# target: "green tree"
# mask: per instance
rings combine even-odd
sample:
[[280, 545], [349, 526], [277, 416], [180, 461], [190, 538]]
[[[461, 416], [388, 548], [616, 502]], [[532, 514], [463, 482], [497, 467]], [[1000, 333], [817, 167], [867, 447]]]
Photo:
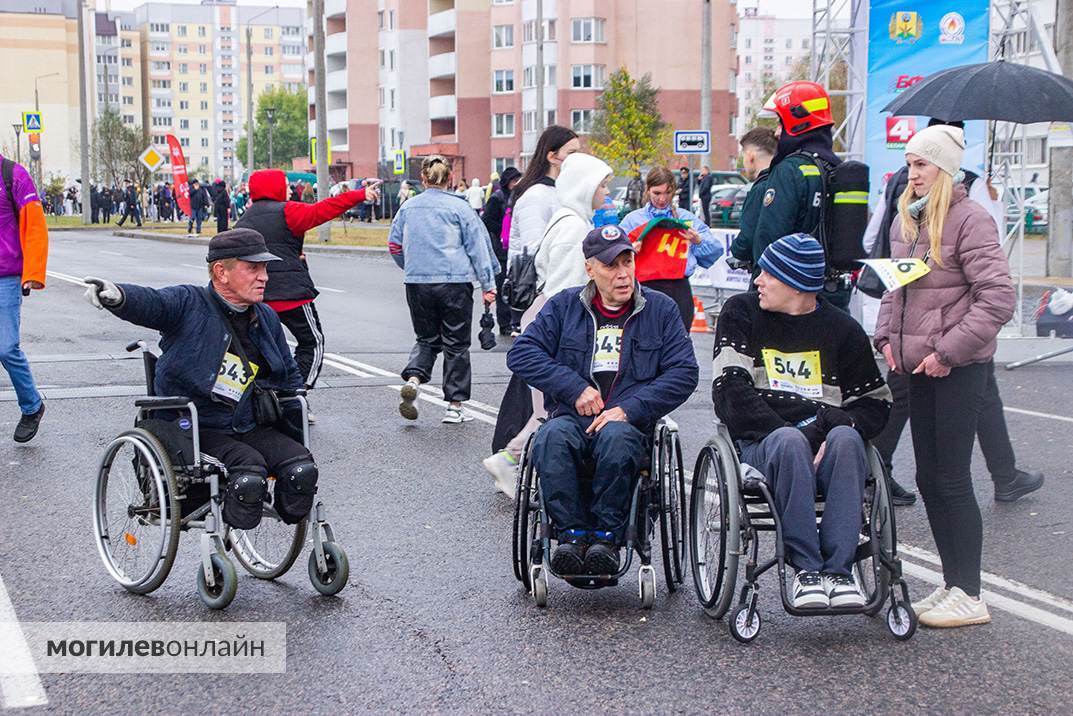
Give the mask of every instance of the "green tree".
[[633, 176], [640, 172], [642, 166], [661, 163], [671, 149], [673, 132], [663, 120], [658, 105], [658, 88], [654, 87], [648, 74], [635, 81], [624, 67], [611, 74], [604, 91], [598, 99], [598, 110], [595, 117], [591, 144], [592, 150], [621, 175]]
[[94, 170], [94, 180], [120, 186], [124, 180], [129, 179], [144, 185], [148, 178], [148, 172], [137, 159], [150, 142], [143, 129], [123, 123], [119, 113], [106, 109], [95, 122], [90, 139], [90, 155]]
[[[280, 87], [264, 91], [258, 96], [254, 134], [254, 167], [268, 167], [268, 142], [269, 128], [266, 108], [273, 108], [273, 162], [276, 168], [290, 167], [291, 158], [308, 154], [308, 100], [305, 90], [292, 92]], [[247, 137], [241, 137], [236, 148], [238, 160], [245, 162], [247, 155]]]

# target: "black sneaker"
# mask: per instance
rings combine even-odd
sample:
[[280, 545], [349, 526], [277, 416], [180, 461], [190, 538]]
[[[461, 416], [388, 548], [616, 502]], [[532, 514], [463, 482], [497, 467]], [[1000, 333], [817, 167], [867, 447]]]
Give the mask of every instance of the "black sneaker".
[[1037, 471], [1025, 471], [1017, 469], [1013, 479], [1000, 484], [996, 482], [994, 498], [996, 502], [1013, 502], [1026, 495], [1039, 489], [1044, 482], [1044, 475]]
[[551, 567], [554, 572], [560, 575], [574, 575], [584, 573], [585, 557], [586, 552], [585, 531], [569, 529], [561, 532], [559, 544], [552, 554]]
[[890, 479], [890, 491], [892, 499], [892, 503], [896, 506], [909, 506], [915, 504], [917, 500], [917, 494], [907, 490], [902, 486], [892, 477]]
[[620, 567], [619, 548], [613, 541], [613, 535], [608, 532], [596, 532], [596, 539], [586, 553], [584, 565], [584, 573], [592, 575], [614, 575], [618, 573]]
[[40, 408], [36, 413], [29, 415], [23, 414], [16, 427], [14, 434], [14, 441], [20, 443], [26, 443], [33, 439], [37, 433], [41, 419], [45, 411], [45, 405], [42, 401]]

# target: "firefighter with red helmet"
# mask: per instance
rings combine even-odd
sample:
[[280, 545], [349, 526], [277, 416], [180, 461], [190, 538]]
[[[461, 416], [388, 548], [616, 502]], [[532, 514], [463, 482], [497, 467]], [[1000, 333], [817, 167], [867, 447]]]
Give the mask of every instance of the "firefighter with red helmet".
[[[779, 118], [777, 152], [765, 178], [756, 181], [743, 207], [740, 232], [732, 243], [731, 252], [737, 260], [752, 264], [755, 278], [759, 258], [770, 244], [782, 237], [799, 232], [817, 236], [823, 211], [824, 193], [823, 171], [828, 171], [842, 162], [833, 152], [831, 100], [825, 89], [817, 83], [806, 81], [795, 81], [780, 87], [766, 102], [763, 109]], [[849, 290], [842, 288], [824, 291], [823, 296], [844, 310], [848, 306]]]

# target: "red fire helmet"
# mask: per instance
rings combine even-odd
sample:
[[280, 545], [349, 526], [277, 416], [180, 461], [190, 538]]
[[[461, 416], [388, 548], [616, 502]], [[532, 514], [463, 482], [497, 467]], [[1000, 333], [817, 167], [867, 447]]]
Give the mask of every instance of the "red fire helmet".
[[783, 130], [791, 136], [796, 136], [824, 126], [833, 125], [830, 98], [823, 86], [817, 83], [808, 81], [796, 81], [785, 85], [777, 90], [766, 102], [762, 109], [779, 117]]

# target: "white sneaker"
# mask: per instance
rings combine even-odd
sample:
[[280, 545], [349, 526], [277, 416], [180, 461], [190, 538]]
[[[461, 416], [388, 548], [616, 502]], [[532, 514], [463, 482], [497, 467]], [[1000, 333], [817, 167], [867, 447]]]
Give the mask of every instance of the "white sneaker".
[[400, 400], [399, 411], [402, 416], [409, 420], [416, 420], [418, 417], [418, 410], [416, 404], [416, 400], [418, 396], [418, 387], [416, 383], [408, 381], [400, 388]]
[[796, 574], [792, 587], [791, 603], [797, 609], [821, 609], [831, 606], [824, 585], [824, 581], [819, 572], [809, 572], [803, 571]]
[[941, 586], [934, 589], [928, 596], [921, 600], [912, 603], [912, 608], [918, 617], [927, 611], [932, 609], [944, 599], [945, 599], [949, 592], [945, 587]]
[[824, 574], [822, 578], [824, 589], [831, 607], [846, 607], [851, 606], [864, 607], [865, 599], [853, 577], [846, 575]]
[[974, 598], [969, 596], [957, 586], [951, 589], [946, 597], [932, 608], [919, 617], [920, 624], [930, 627], [939, 628], [947, 628], [989, 623], [991, 618], [986, 605], [980, 597]]
[[495, 488], [513, 500], [515, 496], [516, 478], [518, 463], [509, 452], [504, 450], [484, 459], [482, 463], [487, 471], [494, 477]]
[[441, 422], [449, 424], [459, 424], [472, 421], [473, 417], [467, 413], [460, 407], [455, 407], [449, 405], [446, 410]]
[[314, 413], [307, 411], [306, 417], [308, 425], [312, 425], [316, 424], [316, 418]]

